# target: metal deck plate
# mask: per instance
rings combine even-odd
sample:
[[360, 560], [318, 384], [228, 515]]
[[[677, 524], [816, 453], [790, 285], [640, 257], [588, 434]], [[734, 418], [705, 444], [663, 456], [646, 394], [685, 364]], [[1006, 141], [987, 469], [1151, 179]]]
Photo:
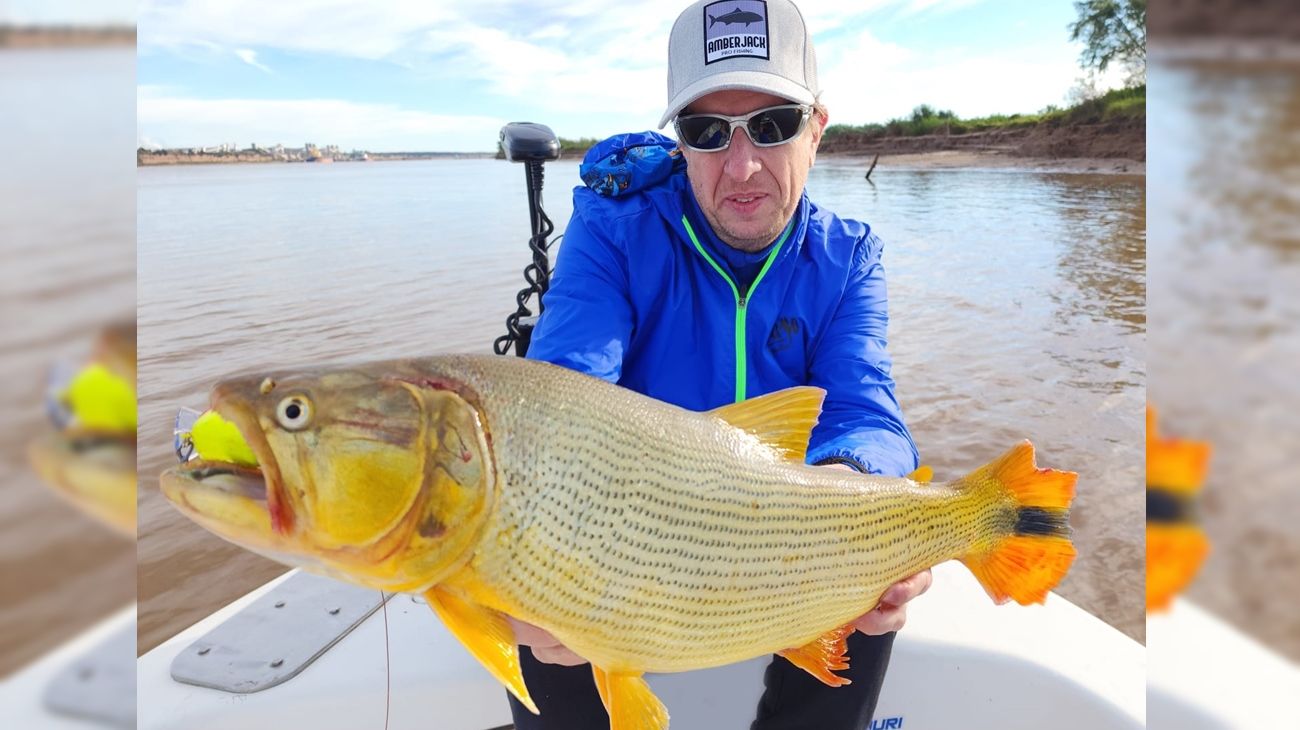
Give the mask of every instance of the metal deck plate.
[[177, 681], [234, 693], [253, 693], [278, 685], [298, 674], [382, 605], [385, 599], [378, 590], [361, 588], [330, 579], [301, 572], [286, 580], [183, 650], [171, 664], [171, 676]]
[[54, 713], [91, 721], [108, 727], [134, 729], [136, 725], [136, 624], [133, 620], [127, 625], [53, 677], [45, 689], [42, 698], [45, 708]]

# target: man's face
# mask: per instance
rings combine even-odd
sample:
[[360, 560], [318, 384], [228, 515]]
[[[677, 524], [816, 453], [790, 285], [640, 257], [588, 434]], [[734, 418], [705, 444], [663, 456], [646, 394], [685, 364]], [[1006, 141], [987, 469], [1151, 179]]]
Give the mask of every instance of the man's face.
[[[712, 228], [723, 241], [734, 248], [747, 251], [760, 251], [777, 237], [795, 213], [827, 119], [814, 113], [799, 136], [785, 144], [773, 147], [755, 147], [743, 129], [737, 129], [727, 149], [715, 152], [698, 152], [683, 148], [687, 163], [687, 174], [696, 198]], [[684, 114], [713, 113], [737, 117], [761, 108], [791, 103], [782, 97], [750, 91], [729, 90], [711, 93], [692, 102]]]

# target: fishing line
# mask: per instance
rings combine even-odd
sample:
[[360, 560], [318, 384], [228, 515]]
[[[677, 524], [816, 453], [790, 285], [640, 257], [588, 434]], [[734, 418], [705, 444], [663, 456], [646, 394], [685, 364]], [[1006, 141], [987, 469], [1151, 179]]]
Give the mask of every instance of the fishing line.
[[389, 633], [387, 609], [387, 597], [382, 590], [380, 591], [385, 630], [385, 654], [386, 676], [386, 691], [385, 714], [384, 730], [389, 730], [389, 724], [391, 705], [391, 669], [389, 639]]

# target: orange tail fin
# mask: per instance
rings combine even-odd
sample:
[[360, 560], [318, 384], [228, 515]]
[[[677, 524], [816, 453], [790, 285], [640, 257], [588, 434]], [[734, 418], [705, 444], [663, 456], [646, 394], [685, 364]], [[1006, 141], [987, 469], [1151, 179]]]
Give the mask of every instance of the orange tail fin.
[[1021, 604], [1041, 603], [1068, 571], [1077, 553], [1069, 539], [1068, 508], [1074, 496], [1077, 473], [1036, 468], [1032, 443], [1024, 441], [993, 462], [962, 479], [972, 488], [989, 490], [1009, 496], [1015, 505], [1016, 517], [1013, 531], [980, 550], [961, 558], [991, 597], [999, 604], [1014, 600]]
[[1210, 550], [1209, 542], [1201, 527], [1199, 515], [1200, 493], [1206, 477], [1211, 451], [1210, 444], [1163, 436], [1158, 432], [1156, 410], [1148, 405], [1146, 451], [1147, 463], [1146, 590], [1148, 612], [1166, 610], [1175, 596], [1183, 591], [1196, 575]]

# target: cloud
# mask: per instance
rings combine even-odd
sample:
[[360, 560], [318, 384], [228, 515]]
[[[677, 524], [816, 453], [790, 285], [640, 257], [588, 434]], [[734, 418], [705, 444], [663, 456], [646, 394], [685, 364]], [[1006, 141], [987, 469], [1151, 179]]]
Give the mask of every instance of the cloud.
[[944, 13], [971, 6], [979, 3], [984, 0], [903, 0], [900, 16], [907, 17], [930, 11]]
[[226, 0], [216, 3], [205, 0], [142, 0], [139, 7], [138, 42], [144, 51], [200, 46], [269, 48], [322, 53], [375, 60], [388, 57], [400, 51], [421, 28], [434, 26], [454, 16], [442, 4], [405, 0], [390, 0], [379, 3], [361, 3], [354, 0], [299, 0], [293, 2], [264, 3], [259, 0]]
[[[268, 92], [285, 100], [304, 88], [339, 89], [328, 95], [347, 98], [357, 82], [347, 77], [340, 84], [316, 75], [316, 68], [347, 69], [347, 65], [314, 63], [317, 58], [359, 59], [393, 65], [392, 78], [427, 80], [428, 95], [416, 100], [368, 87], [366, 104], [353, 103], [345, 113], [358, 118], [381, 108], [400, 115], [421, 115], [424, 124], [488, 118], [484, 115], [460, 117], [410, 109], [431, 103], [472, 114], [479, 110], [548, 122], [566, 136], [601, 135], [654, 123], [665, 104], [665, 51], [676, 9], [642, 0], [611, 4], [604, 0], [546, 3], [518, 0], [388, 0], [376, 4], [345, 0], [300, 0], [265, 4], [260, 0], [142, 0], [139, 39], [142, 68], [164, 69], [164, 58], [183, 56], [188, 63], [216, 62], [233, 54], [247, 64], [271, 72], [260, 59], [293, 59], [273, 62], [279, 87]], [[834, 120], [858, 123], [905, 115], [917, 104], [928, 103], [968, 115], [1035, 111], [1049, 103], [1059, 103], [1078, 75], [1077, 50], [1062, 39], [1023, 40], [1023, 30], [1001, 47], [983, 36], [978, 50], [947, 47], [938, 51], [889, 42], [889, 30], [974, 4], [981, 0], [801, 0], [800, 7], [817, 39], [820, 77]], [[186, 88], [169, 97], [172, 110], [193, 109], [204, 96], [238, 97], [221, 101], [247, 110], [257, 103], [239, 92]], [[496, 135], [486, 132], [464, 149], [491, 149]], [[326, 122], [303, 114], [290, 129]], [[348, 103], [336, 98], [293, 102], [300, 104]], [[311, 134], [321, 140], [346, 141], [332, 132]], [[230, 140], [229, 133], [217, 139], [195, 138], [195, 144]], [[437, 137], [418, 146], [425, 150], [447, 138]], [[160, 71], [141, 78], [178, 79]], [[284, 139], [296, 140], [306, 132], [296, 131]]]
[[294, 148], [308, 141], [321, 145], [336, 144], [343, 148], [376, 151], [492, 151], [504, 120], [486, 116], [440, 114], [403, 108], [392, 104], [372, 104], [333, 99], [278, 100], [226, 98], [204, 99], [178, 95], [163, 87], [141, 86], [137, 95], [137, 141], [169, 147], [201, 146], [231, 142], [246, 146], [251, 142], [267, 146], [281, 143]]
[[234, 52], [237, 57], [245, 63], [269, 74], [273, 72], [268, 67], [257, 61], [256, 52], [250, 49], [236, 49]]
[[831, 39], [819, 47], [819, 77], [832, 118], [846, 123], [881, 122], [908, 114], [915, 106], [925, 103], [968, 117], [1000, 113], [1032, 113], [1049, 104], [1059, 104], [1080, 74], [1073, 46], [1012, 46], [995, 52], [954, 48], [938, 53], [920, 53], [880, 40], [867, 31]]
[[667, 32], [595, 33], [572, 36], [563, 44], [538, 43], [514, 36], [503, 30], [464, 23], [425, 32], [420, 48], [441, 53], [438, 63], [442, 73], [480, 84], [495, 95], [515, 99], [526, 99], [530, 105], [548, 109], [615, 109], [631, 115], [642, 114], [650, 117], [665, 103], [662, 41]]
[[891, 14], [906, 17], [929, 11], [943, 13], [976, 4], [985, 0], [803, 0], [797, 4], [815, 38], [824, 33], [847, 27], [859, 26], [869, 17], [878, 20]]
[[225, 0], [220, 5], [202, 0], [144, 1], [141, 6], [139, 44], [145, 63], [152, 54], [184, 54], [196, 60], [232, 52], [251, 65], [268, 70], [248, 56], [261, 49], [389, 62], [433, 78], [454, 79], [502, 97], [549, 109], [613, 108], [650, 118], [664, 102], [664, 55], [671, 18], [659, 3], [622, 3], [615, 8], [593, 0], [552, 5], [502, 0], [454, 0], [438, 3], [404, 0], [370, 4], [344, 0], [310, 0], [266, 5], [259, 0]]

